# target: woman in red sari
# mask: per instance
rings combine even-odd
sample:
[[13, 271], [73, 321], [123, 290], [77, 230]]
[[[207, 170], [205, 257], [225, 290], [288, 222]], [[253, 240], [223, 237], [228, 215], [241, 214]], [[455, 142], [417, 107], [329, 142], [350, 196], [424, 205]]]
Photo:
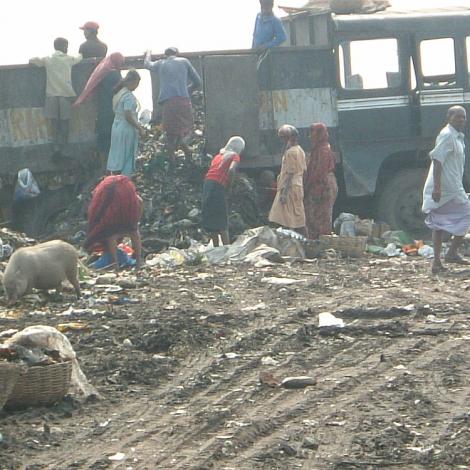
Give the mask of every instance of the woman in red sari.
[[143, 202], [130, 178], [124, 175], [112, 175], [104, 178], [93, 191], [92, 198], [88, 211], [88, 228], [87, 237], [83, 247], [90, 253], [97, 251], [109, 252], [115, 269], [119, 269], [117, 246], [122, 237], [130, 236], [136, 262], [136, 268], [140, 268], [141, 258], [141, 240], [138, 226], [143, 210]]
[[332, 217], [333, 207], [337, 197], [338, 191], [336, 178], [334, 173], [336, 164], [335, 156], [330, 147], [328, 130], [324, 123], [316, 123], [311, 126], [311, 152], [307, 164], [307, 168], [304, 187], [304, 203], [308, 236], [311, 239], [318, 239], [320, 235], [329, 235], [332, 231]]

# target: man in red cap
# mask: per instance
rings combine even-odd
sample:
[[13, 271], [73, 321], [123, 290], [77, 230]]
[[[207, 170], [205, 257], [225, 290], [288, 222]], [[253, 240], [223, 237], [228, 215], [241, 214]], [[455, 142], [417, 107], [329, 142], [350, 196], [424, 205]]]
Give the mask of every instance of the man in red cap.
[[96, 58], [94, 57], [102, 58], [106, 56], [107, 52], [107, 45], [98, 39], [97, 34], [98, 34], [99, 24], [93, 21], [89, 21], [79, 28], [84, 31], [84, 35], [86, 39], [86, 42], [82, 43], [79, 49], [79, 53], [82, 54], [83, 58]]

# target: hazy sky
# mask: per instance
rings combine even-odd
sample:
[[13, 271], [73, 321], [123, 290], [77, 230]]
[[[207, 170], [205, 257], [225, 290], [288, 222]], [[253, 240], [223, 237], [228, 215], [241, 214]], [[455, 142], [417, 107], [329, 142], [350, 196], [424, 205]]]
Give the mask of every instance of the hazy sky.
[[[3, 5], [0, 23], [0, 35], [2, 47], [0, 54], [0, 64], [10, 64], [27, 63], [30, 57], [47, 55], [53, 52], [52, 44], [54, 37], [63, 36], [69, 40], [69, 53], [76, 53], [80, 44], [84, 39], [79, 26], [89, 20], [97, 21], [101, 25], [99, 37], [109, 45], [109, 52], [119, 51], [126, 55], [140, 55], [148, 48], [159, 54], [168, 46], [176, 46], [182, 51], [195, 51], [250, 48], [254, 21], [259, 8], [258, 0], [106, 0], [1, 0]], [[470, 6], [470, 0], [392, 0], [395, 7], [418, 7], [449, 6], [453, 4]], [[148, 86], [148, 77], [144, 77], [138, 93], [142, 97], [144, 107], [150, 106], [145, 91]], [[302, 6], [307, 0], [276, 0], [276, 4], [287, 6]], [[283, 13], [276, 9], [278, 15]]]
[[[259, 9], [259, 0], [135, 0], [131, 1], [113, 0], [3, 0], [0, 30], [2, 49], [0, 56], [0, 64], [25, 63], [32, 56], [41, 56], [51, 53], [53, 39], [59, 35], [69, 39], [71, 52], [76, 52], [83, 39], [82, 31], [77, 28], [86, 21], [93, 20], [101, 23], [100, 36], [109, 46], [110, 52], [119, 51], [127, 55], [139, 55], [147, 48], [159, 53], [172, 44], [182, 51], [250, 48], [254, 19]], [[470, 0], [393, 0], [395, 6], [426, 6], [458, 4], [470, 4]], [[290, 6], [302, 6], [307, 0], [280, 0], [275, 3]]]

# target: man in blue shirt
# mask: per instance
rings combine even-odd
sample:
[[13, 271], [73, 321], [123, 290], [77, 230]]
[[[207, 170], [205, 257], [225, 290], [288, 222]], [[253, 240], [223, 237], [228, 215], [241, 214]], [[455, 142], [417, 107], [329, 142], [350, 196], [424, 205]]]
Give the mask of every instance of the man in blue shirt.
[[147, 50], [144, 61], [144, 66], [159, 77], [160, 91], [158, 102], [163, 107], [163, 126], [167, 139], [167, 146], [170, 157], [170, 166], [175, 166], [176, 149], [180, 146], [188, 160], [190, 156], [190, 150], [188, 146], [188, 142], [193, 130], [193, 116], [190, 95], [193, 89], [200, 87], [201, 83], [201, 78], [188, 59], [178, 56], [178, 49], [173, 47], [165, 50], [165, 57], [155, 62], [151, 62], [151, 52]]
[[260, 0], [261, 12], [257, 15], [254, 30], [252, 48], [261, 51], [263, 51], [280, 45], [287, 40], [287, 35], [281, 20], [274, 15], [273, 10], [273, 0]]

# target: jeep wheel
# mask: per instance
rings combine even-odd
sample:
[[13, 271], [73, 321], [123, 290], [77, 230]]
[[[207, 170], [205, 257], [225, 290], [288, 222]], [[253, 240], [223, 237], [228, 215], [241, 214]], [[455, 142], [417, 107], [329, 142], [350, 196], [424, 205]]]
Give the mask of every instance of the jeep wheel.
[[377, 218], [388, 223], [394, 229], [399, 230], [403, 230], [411, 234], [422, 234], [427, 230], [424, 221], [424, 216], [421, 211], [422, 201], [422, 191], [426, 175], [426, 171], [422, 169], [408, 169], [400, 172], [386, 181], [385, 185], [379, 193], [377, 203]]

